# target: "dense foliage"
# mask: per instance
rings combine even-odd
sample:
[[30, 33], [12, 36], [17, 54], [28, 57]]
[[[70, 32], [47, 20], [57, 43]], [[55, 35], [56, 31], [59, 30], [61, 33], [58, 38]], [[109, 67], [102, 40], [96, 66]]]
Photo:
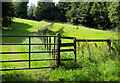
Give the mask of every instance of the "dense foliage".
[[52, 2], [38, 2], [38, 4], [34, 11], [34, 16], [35, 16], [37, 20], [47, 19], [48, 20], [56, 21], [56, 20], [60, 22], [67, 22], [77, 25], [81, 25], [81, 24], [85, 26], [93, 27], [97, 29], [112, 29], [118, 27], [119, 27], [119, 20], [120, 12], [119, 14], [120, 10], [119, 12], [120, 4], [120, 2], [71, 2], [73, 3], [67, 2], [58, 2], [58, 4], [56, 5]]
[[116, 24], [120, 30], [120, 1], [118, 2], [114, 2], [110, 4], [108, 8], [109, 12], [109, 14], [108, 14], [111, 22]]
[[[68, 22], [77, 25], [82, 25], [95, 28], [98, 29], [104, 29], [102, 30], [110, 29], [114, 29], [119, 27], [120, 25], [119, 20], [120, 22], [120, 2], [59, 2], [56, 4], [53, 2], [40, 2], [40, 0], [37, 4], [37, 6], [34, 6], [32, 3], [30, 7], [27, 7], [28, 2], [14, 2], [15, 13], [14, 11], [14, 13], [16, 17], [18, 17], [32, 19], [40, 21], [40, 20], [45, 19], [52, 21], [64, 22]], [[9, 10], [10, 10], [7, 16], [11, 16], [13, 10], [9, 8], [11, 8], [9, 5], [8, 9], [3, 9], [4, 11]], [[5, 20], [8, 17], [4, 17]], [[6, 8], [5, 7], [1, 7], [4, 8]], [[4, 4], [2, 5], [4, 6]], [[3, 15], [5, 15], [4, 13]]]
[[[66, 12], [69, 8], [70, 10], [70, 4], [72, 3], [68, 2], [59, 2], [57, 5], [58, 10], [59, 9], [61, 17], [60, 15], [61, 19], [61, 21], [66, 22], [67, 22]], [[69, 22], [69, 21], [68, 20], [68, 22]]]
[[35, 17], [34, 18], [33, 13], [35, 6], [34, 4], [30, 4], [32, 5], [28, 8], [27, 13], [28, 19], [33, 20]]
[[14, 8], [11, 2], [2, 2], [2, 26], [6, 27], [11, 24], [13, 16], [14, 16]]
[[110, 29], [110, 25], [111, 25], [110, 21], [108, 17], [108, 8], [107, 10], [108, 4], [106, 2], [102, 2], [100, 3], [94, 2], [92, 6], [91, 7], [90, 13], [93, 19], [93, 21], [92, 21], [94, 26], [98, 27], [100, 29], [106, 29], [106, 28]]
[[34, 11], [34, 15], [36, 19], [40, 21], [40, 20], [44, 19], [51, 20], [54, 18], [54, 5], [55, 7], [54, 3], [50, 2], [38, 2], [38, 3]]
[[[108, 29], [115, 28], [113, 27], [116, 25], [109, 20], [115, 18], [110, 16], [108, 16], [112, 14], [112, 10], [109, 8], [109, 4], [112, 8], [112, 4], [114, 3], [106, 2], [78, 2], [74, 3], [76, 2], [70, 4], [70, 10], [69, 8], [66, 12], [67, 21], [71, 22], [71, 23], [79, 25], [80, 24], [87, 26], [92, 27], [99, 29]], [[118, 2], [117, 2], [113, 5], [115, 6], [117, 11], [115, 12], [118, 13], [119, 7]], [[115, 10], [115, 8], [113, 8], [111, 9]], [[119, 18], [118, 16], [115, 17]]]
[[16, 17], [25, 18], [27, 18], [27, 11], [28, 5], [27, 7], [28, 2], [14, 2], [13, 5], [14, 3], [15, 12], [14, 13]]

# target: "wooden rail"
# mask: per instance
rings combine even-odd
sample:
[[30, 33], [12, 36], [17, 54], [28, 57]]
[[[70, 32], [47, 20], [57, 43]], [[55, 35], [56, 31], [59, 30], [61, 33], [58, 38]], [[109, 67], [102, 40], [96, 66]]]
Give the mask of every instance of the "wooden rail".
[[60, 38], [67, 39], [74, 39], [74, 37], [62, 37]]
[[86, 39], [82, 40], [84, 39], [78, 39], [80, 40], [76, 40], [76, 42], [103, 42], [101, 41], [105, 42], [110, 40], [109, 39], [103, 40], [102, 39], [96, 40], [90, 40]]
[[61, 43], [61, 46], [59, 47], [65, 47], [70, 46], [74, 46], [74, 43]]
[[[95, 40], [94, 38], [93, 40], [87, 39], [82, 40], [84, 39], [79, 39], [75, 41], [78, 42], [107, 42], [108, 47], [109, 49], [109, 53], [111, 50], [115, 50], [111, 45], [111, 40], [109, 39], [99, 39]], [[120, 41], [119, 39], [117, 40], [114, 39], [114, 41]]]
[[[109, 39], [92, 39], [94, 40], [88, 39], [77, 39], [76, 42], [103, 42], [112, 41]], [[120, 40], [113, 39], [115, 40], [113, 41], [120, 41]]]

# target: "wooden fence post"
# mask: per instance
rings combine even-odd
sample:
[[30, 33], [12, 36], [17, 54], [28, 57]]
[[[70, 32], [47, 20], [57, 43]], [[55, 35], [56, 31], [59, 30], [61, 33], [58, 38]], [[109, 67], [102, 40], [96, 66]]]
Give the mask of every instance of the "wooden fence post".
[[[51, 41], [51, 37], [49, 37], [49, 51], [51, 51], [51, 43], [50, 45]], [[49, 53], [49, 56], [51, 56], [51, 53]]]
[[78, 42], [78, 53], [79, 55], [80, 45], [79, 40]]
[[48, 50], [48, 36], [47, 38], [47, 52]]
[[31, 46], [30, 47], [31, 43], [31, 37], [29, 35], [29, 70], [30, 68], [30, 58]]
[[76, 38], [74, 38], [74, 53], [75, 63], [76, 61]]
[[[44, 38], [44, 43], [46, 43], [46, 38], [45, 36]], [[44, 35], [46, 36], [46, 30], [44, 30]], [[45, 50], [46, 48], [46, 44], [45, 45]]]
[[54, 37], [54, 50], [53, 54], [54, 52], [53, 56], [55, 60], [55, 50], [56, 52], [55, 48], [56, 44], [55, 46], [56, 40], [55, 42], [56, 37]]
[[58, 33], [57, 32], [58, 37], [57, 38], [57, 44], [58, 42], [57, 49], [58, 53], [57, 60], [57, 67], [61, 66], [60, 65], [60, 51], [61, 39], [60, 40], [61, 35]]
[[109, 53], [111, 50], [111, 41], [109, 40], [107, 40], [107, 44], [109, 48]]

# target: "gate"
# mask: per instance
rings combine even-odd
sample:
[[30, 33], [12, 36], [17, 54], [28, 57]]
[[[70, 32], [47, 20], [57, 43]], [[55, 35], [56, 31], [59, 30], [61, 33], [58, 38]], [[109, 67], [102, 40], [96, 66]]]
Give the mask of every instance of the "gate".
[[[48, 68], [52, 68], [59, 67], [60, 65], [60, 61], [62, 61], [75, 60], [76, 62], [76, 38], [74, 37], [61, 37], [61, 35], [59, 34], [52, 36], [43, 35], [35, 36], [28, 36], [30, 35], [26, 36], [22, 36], [4, 35], [0, 36], [1, 37], [11, 37], [9, 38], [14, 37], [23, 37], [21, 38], [26, 37], [30, 38], [29, 39], [29, 43], [27, 44], [0, 44], [1, 45], [28, 45], [29, 47], [29, 51], [27, 52], [0, 52], [0, 54], [19, 54], [28, 53], [29, 55], [29, 60], [12, 60], [4, 61], [0, 61], [0, 63], [13, 62], [29, 62], [29, 66], [28, 68], [24, 68], [10, 69], [0, 69], [0, 71], [16, 70], [31, 69], [37, 69]], [[52, 60], [56, 61], [57, 65], [56, 63], [57, 66], [41, 67], [31, 67], [31, 62], [34, 61], [47, 61], [45, 60], [49, 61], [47, 60]], [[33, 53], [49, 53], [49, 56], [53, 55], [51, 56], [54, 58], [50, 59], [39, 59], [31, 60], [31, 54]], [[63, 52], [72, 52], [70, 51], [74, 52], [74, 58], [65, 59], [61, 59], [60, 57], [60, 53]], [[31, 51], [31, 46], [34, 45], [44, 45], [46, 50], [48, 51]], [[43, 43], [31, 43], [32, 37], [40, 37]], [[68, 39], [73, 40], [73, 43], [62, 43], [61, 40], [63, 39]], [[62, 46], [62, 48], [65, 47], [75, 47], [72, 49], [61, 49]], [[51, 43], [51, 40], [53, 40], [53, 43]], [[53, 48], [50, 46], [53, 45]], [[42, 37], [44, 38], [41, 38]]]
[[[57, 50], [60, 50], [58, 49], [59, 45], [58, 47], [59, 44], [58, 43], [59, 41], [56, 42], [56, 38], [58, 41], [59, 39], [58, 35], [50, 36], [43, 35], [37, 36], [17, 36], [13, 35], [15, 36], [11, 35], [4, 35], [0, 36], [1, 37], [11, 37], [9, 38], [14, 37], [18, 37], [16, 38], [20, 37], [24, 38], [22, 37], [28, 37], [29, 39], [29, 43], [27, 44], [21, 44], [23, 43], [19, 44], [0, 44], [1, 45], [25, 45], [29, 46], [29, 51], [27, 52], [0, 52], [0, 54], [19, 54], [28, 53], [29, 55], [29, 59], [27, 60], [12, 60], [4, 61], [0, 61], [0, 63], [13, 62], [29, 62], [29, 67], [25, 68], [10, 69], [0, 69], [0, 71], [16, 70], [30, 69], [34, 69], [49, 68], [55, 68], [55, 66], [43, 67], [31, 67], [31, 61], [42, 61], [51, 60], [55, 60], [59, 61], [59, 58], [55, 58], [55, 55], [57, 55], [59, 51], [57, 51], [55, 50], [57, 46]], [[31, 60], [31, 53], [49, 53], [50, 56], [52, 53], [53, 59], [39, 59]], [[33, 45], [44, 45], [47, 50], [48, 51], [31, 51], [31, 46]], [[43, 43], [31, 43], [31, 38], [33, 37], [43, 37], [44, 40], [45, 38], [45, 42]], [[51, 38], [53, 38], [54, 42], [55, 43], [51, 43]], [[51, 45], [53, 45], [53, 49], [51, 49]], [[58, 63], [57, 65], [59, 65]]]

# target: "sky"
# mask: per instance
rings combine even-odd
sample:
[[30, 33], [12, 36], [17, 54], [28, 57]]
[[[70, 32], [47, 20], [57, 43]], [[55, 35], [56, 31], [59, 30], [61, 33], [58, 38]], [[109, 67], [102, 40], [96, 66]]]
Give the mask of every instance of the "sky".
[[[31, 3], [35, 4], [36, 7], [37, 3], [39, 0], [29, 0], [28, 6], [32, 5], [31, 4]], [[60, 0], [53, 0], [53, 2], [57, 2], [56, 3]]]

